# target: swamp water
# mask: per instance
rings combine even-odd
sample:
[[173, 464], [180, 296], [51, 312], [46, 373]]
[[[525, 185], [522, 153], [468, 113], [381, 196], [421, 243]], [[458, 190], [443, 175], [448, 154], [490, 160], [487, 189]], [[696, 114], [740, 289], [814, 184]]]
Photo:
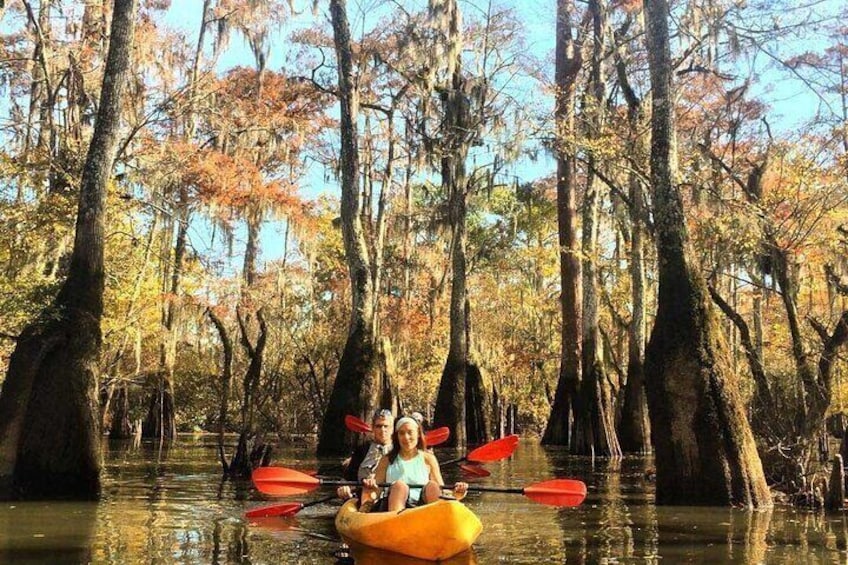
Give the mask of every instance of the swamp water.
[[[341, 545], [333, 524], [335, 505], [323, 504], [305, 509], [292, 518], [244, 519], [245, 509], [269, 503], [247, 483], [221, 482], [214, 438], [185, 436], [165, 450], [145, 443], [139, 448], [112, 444], [105, 448], [104, 497], [99, 503], [61, 502], [0, 502], [0, 563], [29, 564], [95, 563], [100, 564], [242, 563], [247, 564], [337, 564]], [[568, 456], [563, 450], [543, 448], [531, 440], [523, 440], [510, 460], [485, 466], [492, 474], [476, 484], [498, 486], [525, 486], [554, 477], [582, 479], [589, 487], [587, 500], [578, 508], [545, 507], [517, 494], [470, 493], [466, 503], [479, 516], [485, 527], [472, 552], [451, 561], [455, 563], [669, 563], [779, 563], [804, 564], [848, 562], [848, 521], [844, 514], [811, 514], [784, 507], [762, 512], [697, 507], [655, 508], [653, 484], [644, 475], [653, 462], [642, 458], [627, 458], [615, 464]], [[275, 452], [274, 464], [304, 469], [319, 467], [312, 447], [281, 447]], [[425, 563], [389, 554], [362, 550], [352, 553], [356, 563]], [[326, 487], [300, 497], [285, 498], [279, 502], [307, 501], [328, 495]], [[442, 470], [448, 485], [459, 479], [456, 467]], [[440, 460], [450, 459], [454, 452], [436, 449]]]

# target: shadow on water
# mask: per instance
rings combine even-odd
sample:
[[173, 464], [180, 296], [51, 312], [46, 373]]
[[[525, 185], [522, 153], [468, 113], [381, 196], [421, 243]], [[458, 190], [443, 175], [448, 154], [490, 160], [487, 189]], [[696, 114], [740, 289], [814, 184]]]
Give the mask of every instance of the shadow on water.
[[[244, 519], [245, 509], [270, 503], [244, 481], [222, 481], [213, 437], [186, 437], [172, 446], [113, 444], [105, 449], [104, 498], [100, 503], [50, 502], [0, 502], [0, 563], [79, 563], [112, 564], [229, 563], [266, 564], [419, 563], [414, 560], [365, 548], [351, 548], [349, 555], [337, 552], [343, 547], [332, 523], [338, 504], [326, 503], [307, 508], [290, 518]], [[783, 507], [763, 512], [697, 507], [655, 508], [654, 485], [645, 475], [654, 462], [647, 458], [630, 457], [614, 462], [569, 456], [563, 449], [541, 447], [535, 441], [523, 440], [512, 459], [485, 466], [492, 473], [478, 484], [496, 486], [525, 486], [557, 476], [581, 479], [590, 487], [586, 501], [577, 508], [557, 508], [538, 504], [519, 494], [470, 493], [466, 503], [479, 516], [485, 527], [473, 550], [454, 559], [452, 563], [794, 563], [831, 563], [848, 561], [848, 526], [844, 514], [811, 514]], [[274, 464], [306, 469], [335, 464], [334, 460], [317, 460], [308, 446], [280, 447]], [[327, 495], [325, 488], [280, 502], [308, 502]], [[460, 471], [454, 467], [443, 470], [447, 484], [460, 479]], [[451, 458], [452, 450], [436, 451], [441, 460]]]

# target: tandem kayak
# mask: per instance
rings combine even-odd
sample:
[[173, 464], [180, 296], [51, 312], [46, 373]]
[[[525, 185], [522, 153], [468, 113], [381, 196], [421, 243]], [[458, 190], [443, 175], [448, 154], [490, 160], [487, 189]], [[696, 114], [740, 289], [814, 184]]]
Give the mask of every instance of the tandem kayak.
[[355, 500], [350, 500], [343, 505], [336, 516], [335, 525], [342, 537], [367, 546], [427, 560], [444, 560], [469, 549], [482, 531], [482, 524], [475, 514], [460, 502], [443, 500], [398, 512], [380, 512], [362, 513], [358, 511]]

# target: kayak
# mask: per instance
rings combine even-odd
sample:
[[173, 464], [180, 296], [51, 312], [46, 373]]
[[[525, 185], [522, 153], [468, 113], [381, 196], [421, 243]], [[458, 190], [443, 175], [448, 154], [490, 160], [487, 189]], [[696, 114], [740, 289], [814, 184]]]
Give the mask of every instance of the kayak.
[[343, 538], [367, 546], [427, 560], [445, 560], [469, 549], [482, 531], [482, 524], [476, 515], [460, 502], [443, 500], [398, 512], [377, 512], [363, 513], [358, 511], [355, 500], [350, 500], [342, 506], [335, 518], [335, 526]]

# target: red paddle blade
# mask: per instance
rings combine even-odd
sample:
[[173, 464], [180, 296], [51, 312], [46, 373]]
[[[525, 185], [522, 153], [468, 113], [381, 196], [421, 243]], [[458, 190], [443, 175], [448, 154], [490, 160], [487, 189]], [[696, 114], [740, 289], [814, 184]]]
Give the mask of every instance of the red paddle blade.
[[529, 498], [537, 502], [548, 505], [559, 506], [577, 506], [582, 503], [586, 496], [587, 492], [586, 486], [582, 481], [570, 479], [555, 479], [532, 485], [523, 489], [523, 494]]
[[447, 441], [450, 435], [450, 429], [447, 427], [441, 427], [430, 430], [425, 433], [425, 437], [427, 446], [431, 447], [439, 445]]
[[287, 503], [285, 504], [280, 504], [270, 505], [252, 509], [245, 512], [245, 516], [249, 518], [276, 517], [281, 516], [291, 516], [295, 514], [303, 508], [303, 503]]
[[345, 426], [351, 431], [359, 433], [371, 433], [371, 426], [359, 418], [355, 416], [351, 415], [346, 415], [344, 419]]
[[487, 470], [480, 466], [475, 464], [460, 464], [460, 469], [465, 473], [472, 477], [477, 478], [489, 477], [491, 473]]
[[276, 467], [259, 467], [252, 472], [252, 479], [257, 489], [264, 494], [280, 496], [287, 496], [306, 493], [321, 485], [321, 480], [292, 469]]
[[470, 462], [489, 462], [501, 460], [509, 457], [514, 453], [520, 437], [516, 435], [511, 435], [500, 439], [490, 442], [471, 451], [465, 458]]

